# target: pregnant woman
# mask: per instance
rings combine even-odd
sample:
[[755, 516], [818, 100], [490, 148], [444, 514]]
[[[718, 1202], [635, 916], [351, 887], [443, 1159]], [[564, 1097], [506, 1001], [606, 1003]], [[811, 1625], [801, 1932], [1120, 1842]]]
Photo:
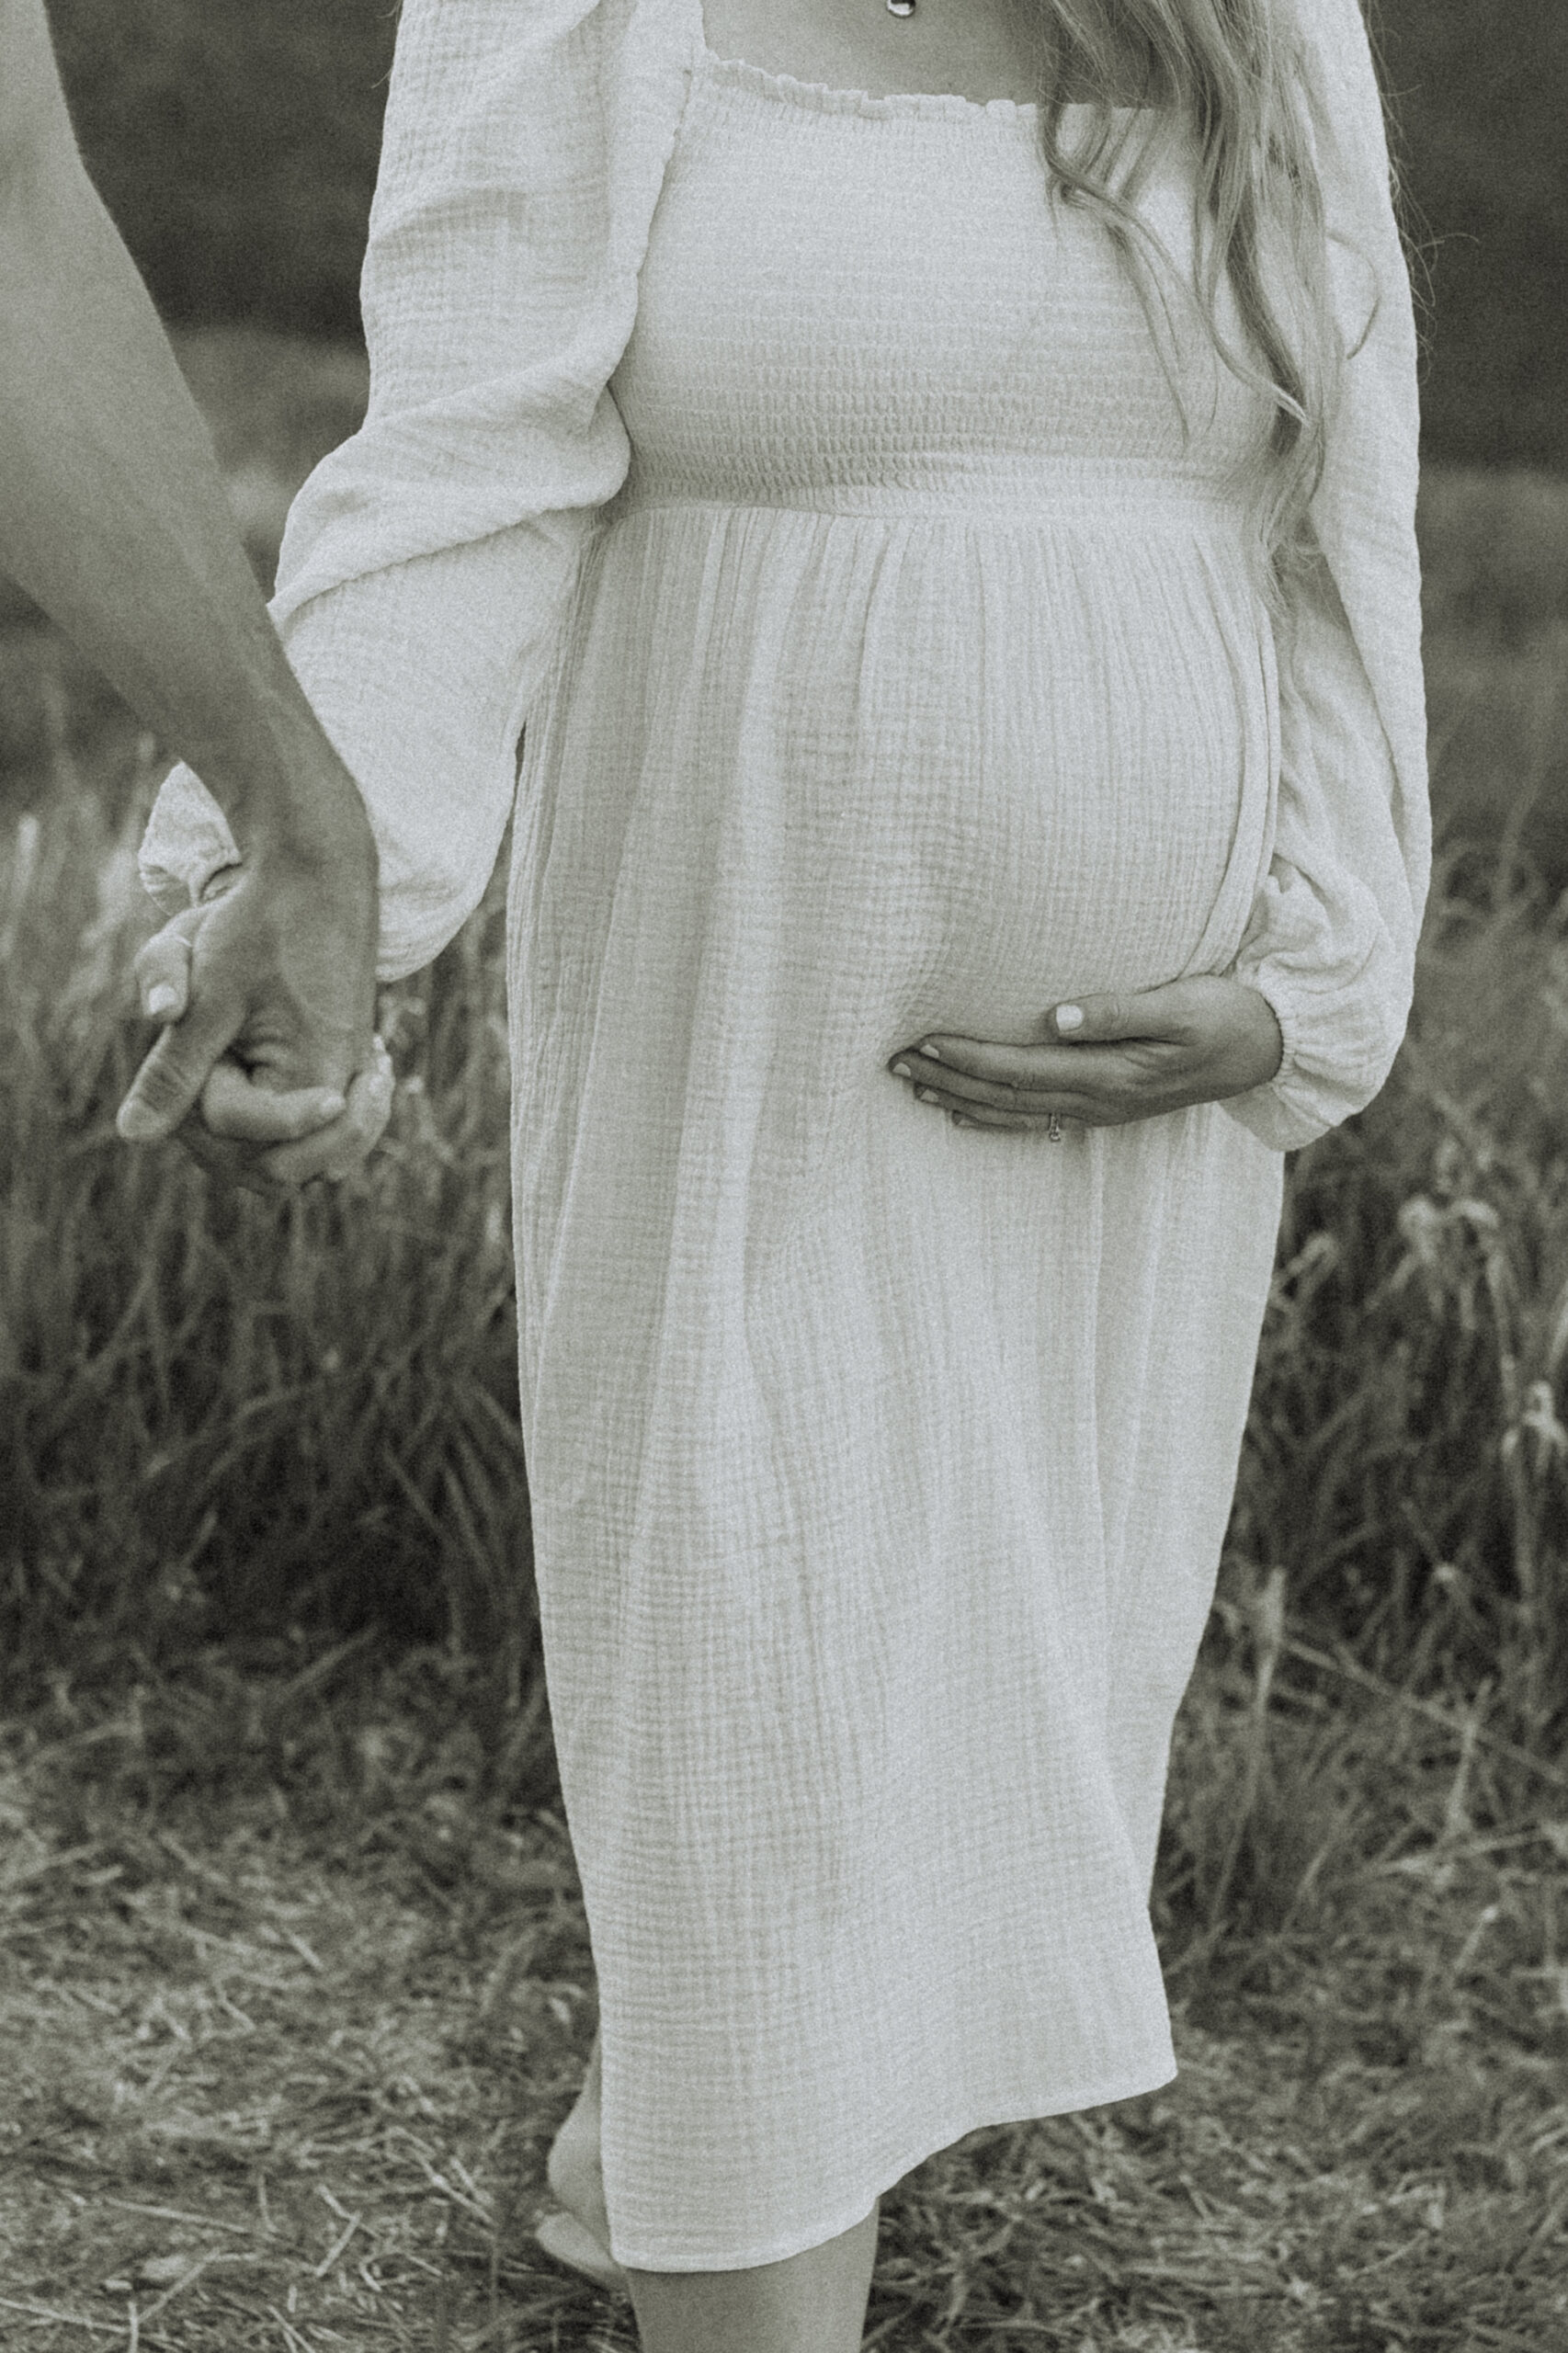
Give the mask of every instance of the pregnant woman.
[[[293, 510], [276, 607], [297, 672], [366, 796], [381, 855], [383, 977], [426, 963], [477, 903], [516, 801], [508, 948], [522, 1399], [549, 1694], [597, 1975], [601, 2041], [558, 2165], [585, 2266], [629, 2282], [648, 2353], [842, 2353], [860, 2341], [881, 2192], [962, 2134], [1146, 2093], [1175, 2072], [1149, 1897], [1171, 1729], [1212, 1595], [1277, 1238], [1284, 1154], [1367, 1103], [1404, 1029], [1428, 861], [1415, 541], [1415, 338], [1376, 80], [1357, 0], [405, 0], [364, 283], [374, 389], [365, 428], [321, 466]], [[165, 785], [143, 851], [148, 883], [172, 910], [236, 859], [222, 814], [187, 769]]]

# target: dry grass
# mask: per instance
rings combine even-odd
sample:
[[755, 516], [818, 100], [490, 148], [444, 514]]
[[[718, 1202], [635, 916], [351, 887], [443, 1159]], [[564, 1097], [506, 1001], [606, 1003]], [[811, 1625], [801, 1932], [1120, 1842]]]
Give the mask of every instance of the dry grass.
[[[436, 1737], [412, 1669], [347, 1724], [321, 1716], [344, 1669], [242, 1677], [221, 1658], [175, 1697], [141, 1699], [74, 1733], [31, 1722], [12, 1748], [5, 1801], [17, 1835], [6, 1890], [5, 2108], [16, 2161], [0, 2231], [9, 2309], [43, 2347], [94, 2335], [199, 2349], [299, 2344], [435, 2345], [449, 2324], [471, 2345], [476, 2318], [549, 2323], [574, 2301], [569, 2285], [523, 2256], [524, 2196], [540, 2179], [545, 2132], [570, 2101], [592, 1976], [570, 1851], [559, 1822], [545, 1814], [506, 1830], [474, 1808], [472, 1736], [453, 1721]], [[215, 1794], [210, 1759], [196, 1786], [186, 1772], [225, 1727], [233, 1748]]]
[[[574, 1863], [556, 1805], [488, 1783], [464, 1671], [437, 1653], [380, 1663], [364, 1643], [304, 1659], [282, 1643], [243, 1662], [221, 1650], [108, 1709], [59, 1677], [50, 1704], [5, 1727], [0, 1799], [8, 1858], [0, 1883], [1, 2341], [54, 2353], [90, 2343], [207, 2352], [632, 2347], [629, 2307], [553, 2267], [531, 2242], [549, 2140], [573, 2097], [596, 2023], [591, 1963]], [[1345, 1817], [1286, 1919], [1216, 1955], [1177, 1924], [1195, 1823], [1235, 1803], [1252, 1768], [1248, 1676], [1238, 1656], [1207, 1665], [1187, 1710], [1160, 1881], [1182, 2075], [1169, 2090], [1091, 2115], [982, 2131], [916, 2170], [886, 2198], [868, 2345], [1167, 2353], [1542, 2352], [1568, 2341], [1568, 1963], [1558, 1942], [1568, 1884], [1568, 1787], [1537, 1788], [1460, 1738], [1458, 1759], [1392, 1695], [1338, 1717], [1299, 1693], [1272, 1718], [1269, 1770]]]

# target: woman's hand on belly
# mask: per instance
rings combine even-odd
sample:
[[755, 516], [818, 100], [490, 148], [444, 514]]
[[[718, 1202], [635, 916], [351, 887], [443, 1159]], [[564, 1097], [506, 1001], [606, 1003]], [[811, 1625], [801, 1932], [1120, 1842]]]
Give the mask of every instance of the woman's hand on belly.
[[915, 1089], [920, 1099], [950, 1114], [958, 1124], [1029, 1129], [1069, 1119], [1092, 1126], [1117, 1126], [1242, 1094], [1274, 1078], [1283, 1059], [1283, 1039], [1277, 1017], [1260, 992], [1244, 983], [1216, 976], [1197, 976], [1141, 992], [1091, 995], [1049, 1009], [1040, 1024], [1040, 1042], [998, 1043], [937, 1032], [894, 1057], [889, 1068]]

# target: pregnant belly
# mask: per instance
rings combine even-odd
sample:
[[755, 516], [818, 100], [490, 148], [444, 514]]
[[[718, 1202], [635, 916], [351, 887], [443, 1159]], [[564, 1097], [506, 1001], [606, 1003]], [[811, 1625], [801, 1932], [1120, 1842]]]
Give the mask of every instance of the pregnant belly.
[[[879, 1151], [906, 1106], [884, 1067], [892, 1051], [938, 1029], [1022, 1042], [1052, 1004], [1078, 992], [1142, 987], [1229, 963], [1249, 915], [1271, 821], [1269, 644], [1237, 556], [1221, 542], [1167, 528], [1142, 540], [915, 516], [900, 520], [688, 506], [630, 511], [591, 541], [551, 685], [528, 729], [513, 879], [510, 980], [521, 1254], [530, 1350], [550, 1322], [544, 1301], [603, 1280], [608, 1330], [656, 1320], [725, 1246], [755, 1267], [771, 1257], [824, 1182]], [[942, 1128], [906, 1123], [898, 1149], [925, 1154]], [[653, 1269], [641, 1306], [627, 1289], [631, 1266]]]
[[1228, 961], [1247, 916], [1265, 847], [1271, 763], [1267, 630], [1233, 539], [1160, 516], [1158, 529], [1011, 527], [944, 516], [873, 518], [786, 510], [679, 506], [632, 510], [602, 532], [585, 568], [561, 674], [524, 779], [554, 881], [532, 904], [538, 944], [577, 963], [620, 904], [623, 928], [683, 934], [689, 953], [782, 959], [796, 1015], [874, 1037], [937, 1022], [1003, 1036], [1071, 993], [1141, 987]]

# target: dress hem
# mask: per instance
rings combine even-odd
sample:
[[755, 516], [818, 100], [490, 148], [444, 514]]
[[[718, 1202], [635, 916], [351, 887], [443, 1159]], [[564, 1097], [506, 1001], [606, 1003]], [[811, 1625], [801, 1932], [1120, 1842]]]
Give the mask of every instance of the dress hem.
[[835, 2239], [864, 2220], [877, 2200], [927, 2159], [978, 2131], [1043, 2120], [1061, 2115], [1074, 2114], [1153, 2093], [1175, 2081], [1179, 2072], [1174, 2063], [1151, 2081], [1144, 2071], [1116, 2088], [1100, 2087], [1060, 2098], [1044, 2108], [1030, 2107], [1024, 2114], [983, 2115], [942, 2130], [937, 2140], [924, 2135], [920, 2148], [899, 2163], [866, 2199], [821, 2225], [812, 2225], [809, 2234], [765, 2243], [737, 2254], [696, 2260], [687, 2253], [675, 2259], [669, 2253], [631, 2252], [611, 2225], [611, 2254], [623, 2268], [664, 2272], [735, 2271], [782, 2261]]

